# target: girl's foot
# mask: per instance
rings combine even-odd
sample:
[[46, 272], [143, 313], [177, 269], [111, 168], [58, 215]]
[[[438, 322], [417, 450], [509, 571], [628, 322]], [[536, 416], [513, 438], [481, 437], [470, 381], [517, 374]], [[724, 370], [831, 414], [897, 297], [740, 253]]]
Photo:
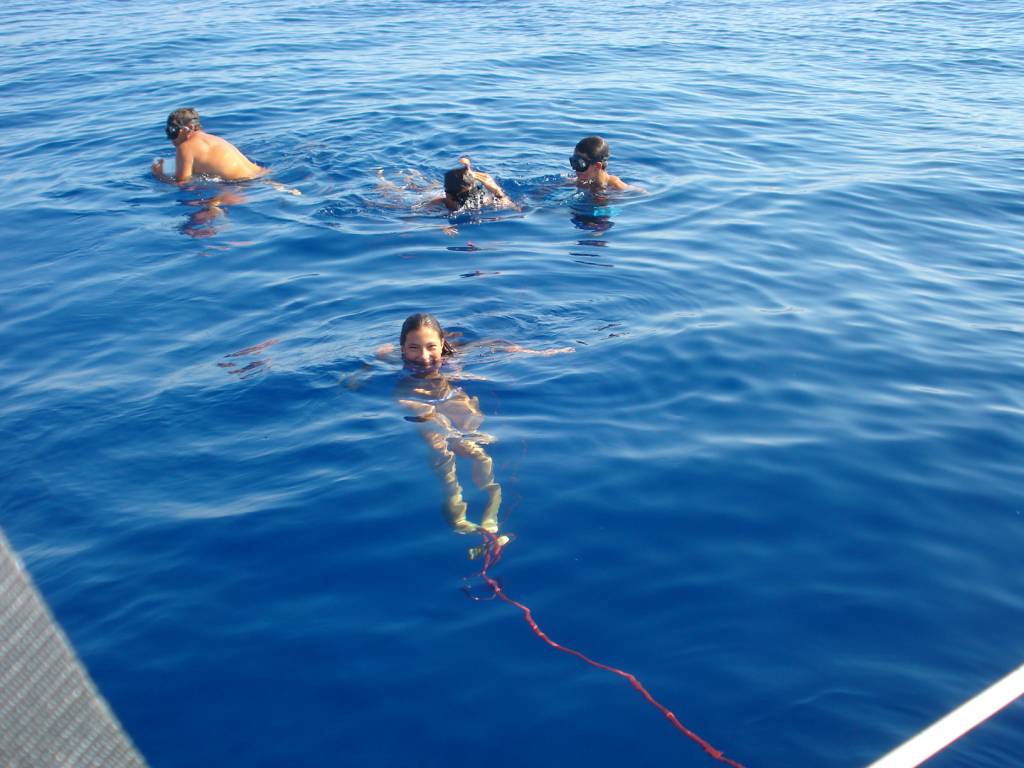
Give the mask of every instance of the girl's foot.
[[[468, 558], [471, 560], [475, 560], [484, 554], [487, 550], [487, 545], [486, 544], [475, 547], [468, 548]], [[494, 542], [496, 549], [501, 549], [511, 541], [510, 537], [506, 535], [501, 535], [496, 538]]]

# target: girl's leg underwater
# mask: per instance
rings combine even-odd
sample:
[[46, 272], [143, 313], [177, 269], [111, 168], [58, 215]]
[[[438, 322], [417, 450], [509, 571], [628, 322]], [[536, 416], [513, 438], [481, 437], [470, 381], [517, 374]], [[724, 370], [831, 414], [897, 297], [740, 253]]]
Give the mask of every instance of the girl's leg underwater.
[[467, 506], [462, 496], [462, 489], [458, 481], [456, 471], [455, 454], [449, 449], [446, 437], [436, 433], [428, 433], [423, 435], [434, 452], [431, 458], [431, 464], [442, 483], [445, 500], [443, 510], [445, 516], [452, 528], [460, 533], [472, 533], [478, 528], [466, 518]]
[[493, 460], [479, 444], [465, 439], [454, 442], [453, 449], [455, 453], [473, 460], [473, 479], [476, 486], [488, 493], [488, 502], [484, 510], [481, 521], [481, 527], [492, 533], [496, 533], [498, 529], [498, 514], [502, 498], [501, 486], [496, 482], [493, 471]]

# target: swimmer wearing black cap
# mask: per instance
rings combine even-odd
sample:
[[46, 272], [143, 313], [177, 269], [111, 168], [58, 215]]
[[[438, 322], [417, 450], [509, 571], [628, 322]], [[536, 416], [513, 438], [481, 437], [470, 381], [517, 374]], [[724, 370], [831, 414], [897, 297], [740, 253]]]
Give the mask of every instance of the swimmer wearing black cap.
[[456, 212], [466, 208], [475, 209], [485, 206], [490, 206], [498, 208], [517, 207], [489, 174], [472, 170], [470, 158], [464, 156], [459, 159], [460, 166], [446, 172], [444, 179], [444, 196], [436, 198], [432, 203], [441, 204], [450, 212]]
[[[450, 213], [479, 210], [483, 208], [520, 210], [519, 206], [507, 196], [505, 192], [489, 174], [473, 170], [469, 157], [464, 156], [459, 159], [460, 166], [450, 170], [444, 176], [444, 196], [435, 198], [427, 204], [431, 206], [442, 206]], [[442, 230], [450, 236], [459, 233], [455, 225], [447, 225]]]
[[[426, 192], [435, 195], [413, 204], [413, 210], [440, 210], [448, 214], [454, 214], [472, 211], [509, 209], [522, 210], [489, 174], [473, 170], [469, 157], [463, 155], [459, 160], [459, 165], [445, 173], [443, 187], [444, 195], [436, 196], [437, 184], [415, 170], [407, 170], [402, 187], [386, 178], [383, 169], [377, 169], [377, 191], [381, 194], [384, 203], [390, 207], [401, 207], [405, 205], [404, 196], [406, 192], [422, 193]], [[454, 235], [459, 232], [452, 222], [442, 228], [447, 235]]]
[[599, 136], [590, 136], [578, 141], [570, 158], [570, 165], [575, 173], [574, 183], [579, 187], [620, 190], [645, 191], [640, 187], [628, 184], [618, 177], [607, 172], [607, 166], [610, 155], [610, 148], [607, 141]]

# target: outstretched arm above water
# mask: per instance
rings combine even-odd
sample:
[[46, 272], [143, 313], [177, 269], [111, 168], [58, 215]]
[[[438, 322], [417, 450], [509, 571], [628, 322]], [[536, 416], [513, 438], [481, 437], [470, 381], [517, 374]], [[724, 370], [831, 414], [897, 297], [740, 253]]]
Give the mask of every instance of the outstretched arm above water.
[[[574, 347], [561, 347], [542, 350], [531, 349], [515, 344], [511, 344], [504, 347], [499, 347], [500, 351], [541, 356], [552, 356], [562, 354], [571, 354], [576, 351]], [[494, 342], [499, 345], [506, 342]]]
[[521, 345], [503, 340], [497, 339], [495, 340], [486, 340], [467, 342], [466, 347], [486, 347], [498, 352], [503, 352], [515, 354], [524, 354], [538, 356], [553, 356], [563, 354], [571, 354], [576, 351], [574, 347], [568, 346], [546, 349], [536, 349], [525, 347]]

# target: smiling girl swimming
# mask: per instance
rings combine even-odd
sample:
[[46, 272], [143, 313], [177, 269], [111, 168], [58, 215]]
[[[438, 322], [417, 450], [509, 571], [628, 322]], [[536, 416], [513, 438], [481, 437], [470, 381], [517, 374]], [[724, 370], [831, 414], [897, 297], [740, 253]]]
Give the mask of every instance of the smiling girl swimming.
[[[454, 382], [480, 378], [464, 374], [452, 360], [458, 351], [437, 319], [429, 313], [416, 313], [405, 319], [400, 332], [399, 345], [404, 375], [397, 384], [395, 396], [398, 403], [411, 413], [405, 418], [418, 424], [420, 434], [430, 449], [430, 463], [442, 483], [444, 494], [444, 516], [457, 533], [471, 533], [481, 529], [496, 536], [497, 545], [504, 546], [510, 539], [500, 534], [498, 517], [502, 498], [502, 490], [494, 475], [493, 461], [484, 447], [497, 439], [479, 430], [485, 419], [478, 398], [470, 395]], [[467, 518], [468, 506], [463, 497], [456, 466], [457, 456], [472, 461], [472, 477], [475, 485], [486, 494], [487, 500], [478, 525]], [[575, 352], [573, 347], [565, 347], [547, 350], [533, 350], [518, 345], [492, 341], [474, 343], [504, 351], [546, 356]], [[394, 353], [393, 345], [384, 345], [378, 352], [378, 359]], [[471, 558], [481, 553], [478, 547], [470, 550]]]

